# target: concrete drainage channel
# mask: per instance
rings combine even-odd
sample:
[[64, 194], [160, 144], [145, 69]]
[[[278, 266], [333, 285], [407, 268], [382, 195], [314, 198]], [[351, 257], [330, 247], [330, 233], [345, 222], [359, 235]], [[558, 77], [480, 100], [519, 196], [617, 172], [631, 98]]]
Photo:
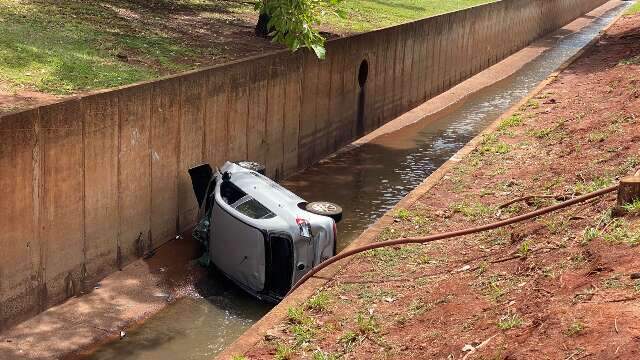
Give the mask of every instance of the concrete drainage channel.
[[[339, 227], [339, 249], [343, 249], [369, 225], [386, 212], [489, 124], [530, 91], [565, 61], [587, 44], [608, 24], [629, 5], [625, 3], [604, 14], [578, 32], [564, 37], [558, 43], [508, 78], [473, 95], [460, 106], [444, 115], [432, 117], [405, 130], [386, 134], [351, 150], [340, 153], [282, 182], [294, 192], [309, 200], [323, 199], [343, 205], [345, 216]], [[122, 340], [105, 345], [86, 358], [95, 360], [114, 359], [211, 359], [239, 336], [269, 310], [269, 306], [257, 302], [218, 276], [205, 278], [205, 283], [195, 284], [193, 294], [179, 300], [131, 332]]]

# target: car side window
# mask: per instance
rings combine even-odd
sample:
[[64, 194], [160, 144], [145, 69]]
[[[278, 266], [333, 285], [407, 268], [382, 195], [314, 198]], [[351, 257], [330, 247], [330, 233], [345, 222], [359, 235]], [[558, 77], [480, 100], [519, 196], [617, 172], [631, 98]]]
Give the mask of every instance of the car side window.
[[220, 194], [223, 199], [227, 204], [232, 205], [242, 198], [247, 195], [244, 191], [240, 190], [239, 188], [228, 181], [222, 181], [220, 188]]

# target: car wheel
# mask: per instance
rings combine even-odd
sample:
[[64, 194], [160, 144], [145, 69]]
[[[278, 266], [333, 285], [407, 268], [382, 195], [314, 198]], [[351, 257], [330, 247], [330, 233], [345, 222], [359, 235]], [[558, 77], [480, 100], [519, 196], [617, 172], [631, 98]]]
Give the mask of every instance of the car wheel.
[[249, 161], [240, 161], [236, 163], [237, 165], [246, 169], [254, 171], [262, 175], [266, 175], [266, 167], [263, 165], [257, 162]]
[[343, 209], [338, 205], [330, 202], [322, 201], [318, 201], [316, 202], [312, 202], [305, 205], [305, 210], [318, 215], [326, 216], [330, 217], [337, 223], [342, 219], [342, 215]]

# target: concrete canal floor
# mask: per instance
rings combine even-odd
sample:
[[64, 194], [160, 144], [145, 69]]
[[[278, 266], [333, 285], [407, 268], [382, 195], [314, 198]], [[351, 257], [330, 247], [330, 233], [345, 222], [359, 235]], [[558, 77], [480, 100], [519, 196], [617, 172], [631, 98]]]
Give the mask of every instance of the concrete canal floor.
[[[258, 303], [215, 274], [209, 274], [194, 263], [198, 249], [186, 238], [171, 242], [159, 249], [155, 256], [146, 260], [139, 260], [105, 279], [90, 293], [73, 299], [11, 329], [0, 335], [0, 359], [56, 359], [61, 358], [120, 359], [210, 359], [226, 347], [270, 309], [267, 305]], [[357, 147], [343, 151], [282, 183], [308, 200], [332, 200], [344, 205], [347, 216], [340, 226], [340, 249], [344, 247], [374, 221], [391, 208], [426, 177], [509, 107], [533, 88], [559, 65], [591, 40], [621, 10], [622, 2], [613, 1], [553, 34], [536, 42], [500, 63], [457, 86], [355, 143]]]

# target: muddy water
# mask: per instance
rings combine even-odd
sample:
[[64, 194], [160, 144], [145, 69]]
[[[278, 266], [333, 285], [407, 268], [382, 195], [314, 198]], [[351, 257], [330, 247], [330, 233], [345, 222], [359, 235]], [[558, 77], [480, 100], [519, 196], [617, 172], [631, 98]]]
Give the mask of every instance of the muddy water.
[[[346, 214], [339, 227], [341, 250], [369, 225], [393, 206], [464, 145], [543, 80], [563, 62], [584, 46], [627, 5], [618, 8], [597, 19], [577, 34], [567, 36], [543, 54], [508, 79], [478, 93], [458, 108], [443, 116], [433, 118], [378, 138], [372, 142], [339, 154], [283, 182], [284, 185], [308, 200], [327, 200], [341, 204]], [[101, 348], [88, 358], [95, 360], [118, 359], [137, 360], [210, 359], [268, 311], [269, 307], [250, 298], [219, 276], [212, 274], [184, 287], [187, 295], [128, 334], [124, 339]]]

